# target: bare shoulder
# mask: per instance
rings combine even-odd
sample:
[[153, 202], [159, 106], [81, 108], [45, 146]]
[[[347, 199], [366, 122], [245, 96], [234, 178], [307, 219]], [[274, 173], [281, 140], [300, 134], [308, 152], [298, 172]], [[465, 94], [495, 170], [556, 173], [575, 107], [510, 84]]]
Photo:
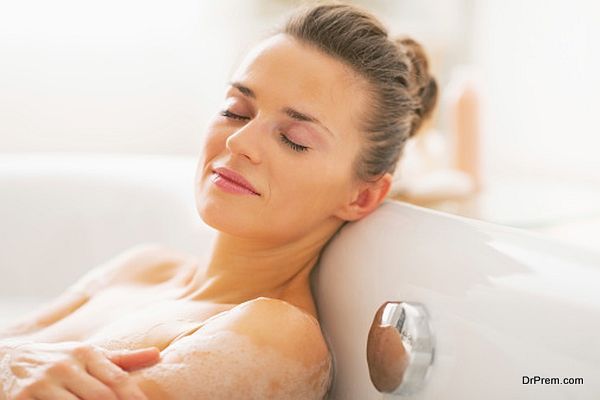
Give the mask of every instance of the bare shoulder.
[[312, 365], [324, 362], [330, 355], [318, 321], [309, 314], [289, 303], [279, 299], [260, 297], [241, 304], [226, 312], [221, 319], [217, 319], [209, 323], [204, 327], [205, 331], [228, 330], [249, 337], [259, 345], [269, 346], [287, 357], [300, 361], [307, 365]]
[[332, 359], [318, 323], [314, 318], [300, 309], [282, 300], [262, 297], [241, 304], [208, 320], [200, 329], [172, 344], [163, 350], [161, 363], [137, 373], [140, 385], [150, 399], [174, 399], [178, 398], [219, 399], [239, 398], [241, 394], [246, 399], [323, 399], [331, 383]]
[[208, 320], [202, 328], [195, 333], [199, 335], [208, 335], [223, 332], [230, 332], [250, 340], [253, 345], [266, 350], [273, 351], [291, 361], [299, 362], [306, 367], [320, 366], [330, 361], [330, 354], [318, 321], [310, 315], [299, 308], [282, 300], [264, 297], [260, 297], [240, 304]]
[[160, 243], [146, 242], [134, 246], [117, 254], [101, 264], [94, 267], [79, 279], [76, 283], [69, 287], [69, 291], [82, 292], [89, 295], [112, 285], [125, 284], [147, 284], [158, 283], [180, 272], [183, 267], [194, 261], [192, 257]]

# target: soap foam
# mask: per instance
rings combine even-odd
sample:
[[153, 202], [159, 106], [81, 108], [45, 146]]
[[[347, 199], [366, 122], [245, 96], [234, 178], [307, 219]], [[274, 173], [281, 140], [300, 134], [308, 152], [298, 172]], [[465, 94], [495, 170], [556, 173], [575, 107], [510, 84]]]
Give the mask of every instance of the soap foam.
[[12, 376], [10, 365], [11, 357], [7, 354], [0, 354], [0, 400], [4, 400], [7, 399], [9, 388], [5, 386], [10, 382], [11, 382]]
[[184, 337], [163, 351], [161, 362], [151, 367], [138, 371], [142, 377], [158, 384], [166, 396], [175, 399], [223, 399], [242, 398], [250, 400], [257, 399], [306, 400], [323, 398], [331, 382], [331, 359], [326, 360], [322, 364], [307, 368], [299, 361], [284, 357], [274, 349], [255, 345], [249, 337], [229, 331], [223, 331], [207, 336], [192, 335]]

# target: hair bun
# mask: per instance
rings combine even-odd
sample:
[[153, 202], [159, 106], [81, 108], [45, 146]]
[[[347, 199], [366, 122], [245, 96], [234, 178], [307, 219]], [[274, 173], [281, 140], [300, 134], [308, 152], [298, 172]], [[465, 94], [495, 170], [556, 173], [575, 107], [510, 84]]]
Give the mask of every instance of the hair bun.
[[409, 60], [409, 64], [407, 88], [414, 97], [417, 105], [414, 110], [416, 114], [410, 134], [411, 138], [417, 132], [423, 121], [429, 117], [437, 102], [438, 86], [436, 80], [429, 73], [429, 64], [427, 56], [422, 46], [418, 42], [411, 38], [406, 36], [402, 36], [395, 39], [394, 41], [401, 51]]

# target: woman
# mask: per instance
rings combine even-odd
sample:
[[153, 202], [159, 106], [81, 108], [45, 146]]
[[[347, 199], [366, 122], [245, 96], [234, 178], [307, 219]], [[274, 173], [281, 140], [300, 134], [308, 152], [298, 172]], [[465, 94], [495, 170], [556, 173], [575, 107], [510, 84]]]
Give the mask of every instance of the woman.
[[436, 81], [428, 74], [426, 58], [418, 44], [409, 38], [393, 41], [375, 17], [351, 5], [327, 4], [305, 8], [289, 19], [284, 28], [256, 46], [234, 73], [220, 113], [211, 120], [196, 175], [196, 205], [202, 220], [219, 231], [210, 253], [199, 259], [159, 245], [137, 246], [90, 272], [47, 308], [25, 318], [3, 334], [0, 348], [2, 389], [8, 399], [321, 399], [326, 395], [332, 378], [332, 359], [320, 329], [308, 277], [325, 245], [344, 223], [361, 219], [376, 209], [388, 194], [394, 169], [406, 140], [417, 132], [422, 120], [431, 113], [437, 98]]

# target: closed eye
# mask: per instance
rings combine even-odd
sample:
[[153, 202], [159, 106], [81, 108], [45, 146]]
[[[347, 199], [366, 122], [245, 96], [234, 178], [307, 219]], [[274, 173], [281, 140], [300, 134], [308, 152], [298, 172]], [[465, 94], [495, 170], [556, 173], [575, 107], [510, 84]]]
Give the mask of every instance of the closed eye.
[[308, 150], [308, 146], [303, 146], [289, 140], [287, 136], [286, 136], [282, 133], [280, 133], [280, 137], [282, 141], [283, 142], [289, 146], [294, 150], [298, 152], [302, 152]]
[[[297, 152], [302, 152], [307, 151], [310, 147], [300, 145], [290, 140], [287, 136], [280, 132], [281, 141], [290, 147]], [[229, 119], [236, 120], [248, 120], [251, 118], [233, 113], [228, 110], [223, 110], [219, 114]]]
[[244, 116], [243, 116], [233, 113], [228, 110], [224, 110], [219, 114], [227, 118], [237, 120], [247, 120], [251, 118]]

